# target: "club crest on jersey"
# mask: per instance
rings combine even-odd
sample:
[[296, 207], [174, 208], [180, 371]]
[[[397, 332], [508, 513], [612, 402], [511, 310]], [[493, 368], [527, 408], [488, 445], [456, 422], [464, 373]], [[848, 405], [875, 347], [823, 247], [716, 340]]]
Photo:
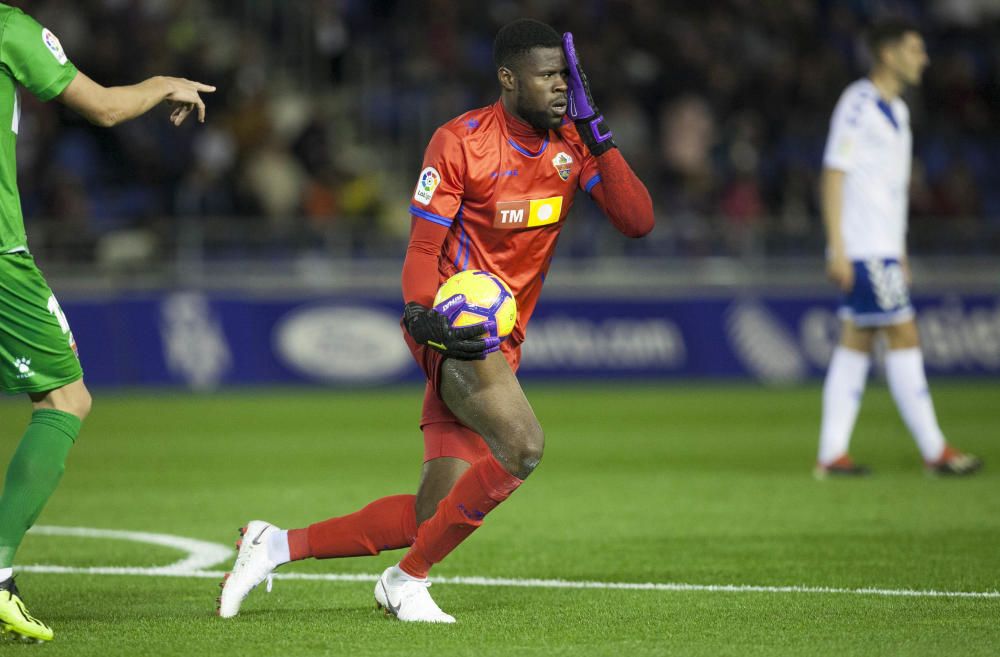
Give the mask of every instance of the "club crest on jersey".
[[497, 203], [493, 227], [504, 229], [533, 228], [556, 224], [561, 220], [562, 196], [557, 196], [548, 198], [517, 201], [502, 201]]
[[560, 152], [552, 159], [552, 163], [561, 179], [565, 182], [570, 176], [573, 158], [564, 152]]
[[48, 48], [55, 58], [61, 65], [65, 65], [67, 62], [67, 57], [58, 38], [49, 30], [47, 28], [43, 28], [41, 33], [44, 45]]
[[420, 174], [414, 195], [415, 200], [425, 205], [429, 205], [433, 197], [434, 192], [441, 182], [441, 177], [438, 171], [432, 167], [427, 167]]

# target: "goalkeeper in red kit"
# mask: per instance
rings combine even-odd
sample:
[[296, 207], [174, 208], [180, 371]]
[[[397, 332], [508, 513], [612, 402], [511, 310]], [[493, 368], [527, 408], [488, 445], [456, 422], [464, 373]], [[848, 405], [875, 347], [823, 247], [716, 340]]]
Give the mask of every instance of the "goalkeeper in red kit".
[[[502, 94], [495, 104], [463, 114], [440, 127], [431, 138], [410, 206], [411, 234], [402, 273], [404, 338], [427, 377], [421, 425], [426, 450], [418, 493], [380, 498], [355, 513], [286, 531], [258, 519], [247, 524], [233, 570], [224, 581], [219, 612], [224, 618], [236, 615], [245, 596], [283, 563], [300, 559], [373, 555], [388, 549], [409, 548], [400, 563], [385, 570], [374, 587], [377, 604], [403, 621], [454, 622], [428, 595], [428, 572], [480, 526], [489, 512], [507, 499], [535, 469], [543, 455], [544, 433], [515, 376], [526, 329], [577, 190], [588, 192], [616, 228], [628, 237], [640, 237], [653, 230], [654, 216], [649, 193], [626, 163], [592, 97], [589, 84], [577, 58], [571, 34], [560, 35], [544, 23], [524, 19], [505, 25], [496, 36], [493, 55]], [[452, 274], [467, 269], [482, 269], [500, 276], [514, 292], [520, 313], [516, 327], [505, 341], [483, 336], [483, 327], [450, 328], [454, 303], [431, 307], [438, 287]]]

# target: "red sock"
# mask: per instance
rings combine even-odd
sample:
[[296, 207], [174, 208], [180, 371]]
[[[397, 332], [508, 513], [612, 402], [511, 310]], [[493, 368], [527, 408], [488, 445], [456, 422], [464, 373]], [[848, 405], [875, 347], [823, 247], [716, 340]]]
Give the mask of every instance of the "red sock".
[[486, 514], [506, 499], [523, 481], [508, 473], [491, 454], [472, 465], [458, 480], [445, 498], [440, 502], [434, 515], [420, 526], [415, 541], [400, 563], [400, 568], [413, 577], [426, 577], [432, 565], [440, 561], [481, 525]]
[[312, 524], [307, 528], [289, 530], [288, 535], [290, 557], [292, 561], [313, 557], [322, 559], [329, 558], [371, 555], [377, 555], [380, 551], [407, 547], [413, 544], [417, 531], [414, 495], [396, 495], [376, 500], [355, 513]]

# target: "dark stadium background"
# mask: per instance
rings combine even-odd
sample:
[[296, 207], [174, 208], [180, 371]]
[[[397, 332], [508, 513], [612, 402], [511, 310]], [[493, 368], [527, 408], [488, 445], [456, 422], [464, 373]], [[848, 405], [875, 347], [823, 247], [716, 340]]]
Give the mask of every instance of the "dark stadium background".
[[[32, 249], [70, 317], [92, 385], [179, 384], [199, 388], [245, 383], [376, 383], [420, 378], [397, 340], [398, 276], [410, 220], [406, 209], [425, 143], [440, 122], [498, 97], [491, 61], [491, 38], [500, 24], [519, 16], [533, 16], [576, 34], [582, 59], [619, 145], [653, 195], [659, 225], [646, 240], [622, 239], [582, 194], [566, 226], [526, 348], [525, 377], [750, 377], [774, 383], [801, 381], [822, 373], [835, 333], [835, 294], [823, 279], [823, 235], [817, 208], [817, 178], [830, 112], [844, 86], [864, 72], [867, 59], [858, 36], [870, 19], [890, 13], [912, 17], [925, 33], [932, 61], [922, 87], [909, 95], [915, 138], [910, 244], [931, 374], [1000, 374], [1000, 91], [1000, 11], [989, 1], [868, 2], [727, 0], [713, 3], [584, 1], [466, 2], [52, 0], [20, 4], [56, 33], [79, 68], [104, 84], [128, 83], [161, 72], [216, 84], [205, 125], [170, 126], [163, 110], [110, 131], [90, 126], [59, 105], [26, 98], [18, 144], [20, 186]], [[356, 361], [345, 362], [343, 343], [361, 343]], [[361, 316], [355, 335], [339, 333], [350, 315]], [[613, 344], [605, 358], [580, 355]], [[383, 351], [372, 371], [363, 361]]]

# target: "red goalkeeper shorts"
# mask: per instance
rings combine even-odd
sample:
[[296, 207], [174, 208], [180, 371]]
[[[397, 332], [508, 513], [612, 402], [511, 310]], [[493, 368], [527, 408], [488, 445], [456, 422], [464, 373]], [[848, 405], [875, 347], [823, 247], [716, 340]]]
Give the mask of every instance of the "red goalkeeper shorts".
[[[445, 457], [457, 458], [473, 463], [489, 454], [489, 449], [481, 435], [462, 424], [446, 405], [440, 395], [441, 368], [445, 359], [437, 350], [416, 343], [404, 329], [404, 338], [414, 358], [425, 374], [427, 380], [420, 424], [424, 436], [425, 450], [424, 461]], [[506, 341], [501, 344], [501, 351], [516, 374], [519, 365], [521, 354], [520, 346]]]

